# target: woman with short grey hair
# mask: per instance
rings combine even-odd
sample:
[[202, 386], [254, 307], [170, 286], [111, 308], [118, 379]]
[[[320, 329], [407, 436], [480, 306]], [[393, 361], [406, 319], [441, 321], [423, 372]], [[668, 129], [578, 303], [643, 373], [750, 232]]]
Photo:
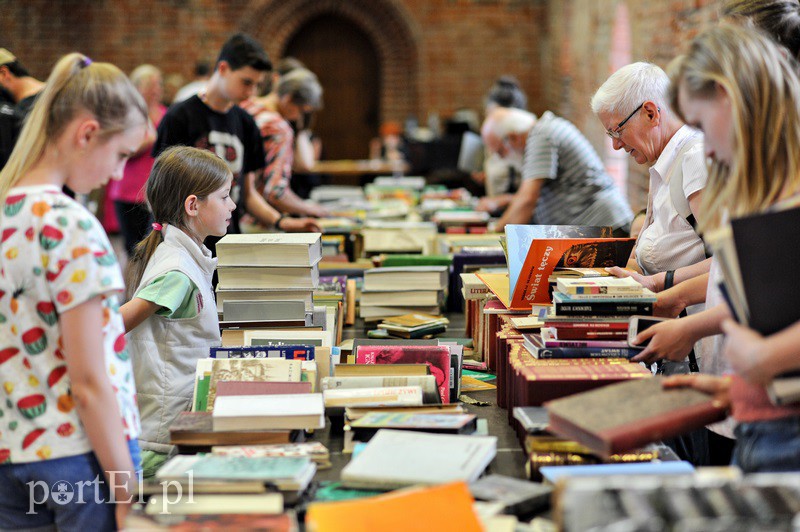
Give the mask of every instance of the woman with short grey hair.
[[[669, 77], [661, 68], [651, 63], [639, 62], [625, 66], [613, 74], [597, 91], [591, 101], [592, 110], [600, 119], [615, 150], [624, 150], [638, 163], [649, 167], [649, 185], [648, 204], [644, 223], [636, 242], [635, 259], [629, 262], [628, 269], [614, 268], [608, 271], [617, 276], [631, 276], [655, 292], [665, 291], [674, 284], [696, 278], [703, 286], [696, 293], [695, 305], [686, 310], [691, 314], [703, 310], [705, 298], [705, 282], [710, 266], [703, 243], [694, 228], [694, 219], [700, 204], [700, 197], [707, 180], [702, 134], [682, 122], [668, 104]], [[707, 436], [703, 430], [670, 443], [680, 456], [699, 465], [708, 465]], [[697, 343], [687, 362], [662, 361], [658, 370], [666, 375], [698, 371], [697, 358], [701, 358], [705, 349], [702, 341]], [[689, 305], [656, 305], [658, 313], [674, 318]], [[659, 297], [660, 304], [670, 298]]]

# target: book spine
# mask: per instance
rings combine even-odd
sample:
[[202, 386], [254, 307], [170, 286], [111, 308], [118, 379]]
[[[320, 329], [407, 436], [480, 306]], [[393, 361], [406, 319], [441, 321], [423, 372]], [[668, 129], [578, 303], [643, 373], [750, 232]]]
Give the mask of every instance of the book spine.
[[537, 349], [536, 353], [536, 357], [540, 359], [575, 358], [630, 358], [640, 353], [642, 349], [618, 347], [614, 348], [572, 347], [558, 347], [554, 348], [546, 347]]
[[290, 360], [315, 360], [314, 347], [310, 346], [298, 346], [281, 345], [277, 346], [245, 346], [223, 347], [210, 347], [209, 358], [230, 359], [255, 358], [280, 358]]
[[575, 321], [569, 322], [561, 322], [545, 321], [544, 327], [555, 328], [559, 333], [563, 330], [570, 329], [593, 330], [616, 331], [628, 333], [627, 332], [629, 325], [628, 321], [622, 322], [579, 322]]
[[557, 315], [568, 316], [580, 316], [593, 315], [597, 316], [616, 315], [652, 315], [653, 311], [653, 302], [639, 303], [633, 303], [629, 302], [621, 303], [608, 302], [602, 303], [595, 302], [571, 303], [565, 303], [555, 302], [555, 311]]
[[554, 340], [558, 341], [567, 340], [584, 340], [582, 341], [593, 340], [608, 341], [619, 340], [623, 341], [627, 339], [627, 330], [605, 330], [575, 329], [569, 328], [567, 329], [557, 329]]
[[599, 286], [593, 285], [581, 286], [557, 284], [558, 291], [569, 295], [585, 295], [604, 294], [608, 295], [615, 294], [625, 294], [638, 295], [642, 293], [642, 286]]
[[544, 347], [547, 348], [597, 348], [626, 349], [628, 346], [625, 341], [605, 341], [601, 340], [565, 341], [560, 339], [558, 340], [549, 340], [545, 342]]

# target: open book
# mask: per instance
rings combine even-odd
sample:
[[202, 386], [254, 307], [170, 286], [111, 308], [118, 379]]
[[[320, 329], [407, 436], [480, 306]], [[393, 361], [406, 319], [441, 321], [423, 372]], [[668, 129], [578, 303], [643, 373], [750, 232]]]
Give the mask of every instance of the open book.
[[530, 310], [533, 304], [547, 304], [551, 302], [549, 294], [549, 278], [556, 268], [597, 268], [613, 266], [626, 266], [636, 239], [624, 238], [582, 237], [560, 236], [561, 235], [606, 233], [599, 228], [566, 226], [561, 232], [549, 231], [558, 237], [540, 238], [538, 228], [553, 228], [561, 226], [532, 226], [510, 225], [506, 227], [508, 266], [509, 271], [506, 283], [501, 276], [504, 274], [477, 274], [495, 294], [510, 310]]

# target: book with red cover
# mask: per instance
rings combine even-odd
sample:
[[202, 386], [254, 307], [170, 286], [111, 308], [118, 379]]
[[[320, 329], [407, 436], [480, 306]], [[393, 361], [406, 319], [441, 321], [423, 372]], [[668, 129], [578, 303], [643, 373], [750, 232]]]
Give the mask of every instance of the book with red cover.
[[[521, 238], [514, 227], [506, 226], [509, 271], [507, 295], [508, 309], [530, 309], [531, 304], [546, 304], [551, 301], [548, 280], [556, 267], [575, 267], [592, 268], [614, 266], [626, 266], [636, 239], [623, 238]], [[494, 288], [493, 290], [498, 297], [503, 299]]]
[[216, 396], [267, 395], [312, 393], [312, 382], [265, 382], [243, 381], [218, 381]]
[[512, 406], [538, 406], [548, 401], [626, 380], [652, 377], [652, 373], [641, 365], [617, 358], [601, 359], [536, 359], [524, 348], [516, 354], [518, 358], [516, 372], [518, 376], [517, 401]]
[[451, 357], [449, 348], [445, 346], [365, 346], [361, 345], [357, 347], [356, 364], [409, 364], [426, 363], [430, 368], [431, 374], [435, 376], [441, 399], [444, 404], [449, 403], [450, 387], [450, 365]]
[[588, 447], [603, 457], [641, 447], [650, 443], [682, 434], [725, 418], [726, 412], [724, 408], [716, 404], [712, 396], [691, 388], [663, 389], [661, 377], [613, 385], [549, 402], [545, 406], [549, 412], [550, 431], [559, 436], [571, 439]]
[[513, 408], [517, 406], [540, 406], [546, 401], [633, 378], [648, 378], [652, 374], [640, 365], [631, 363], [625, 359], [608, 358], [594, 359], [536, 359], [527, 350], [522, 342], [515, 341], [510, 344], [506, 381], [506, 399], [509, 423], [516, 428], [521, 438], [524, 434], [512, 414]]

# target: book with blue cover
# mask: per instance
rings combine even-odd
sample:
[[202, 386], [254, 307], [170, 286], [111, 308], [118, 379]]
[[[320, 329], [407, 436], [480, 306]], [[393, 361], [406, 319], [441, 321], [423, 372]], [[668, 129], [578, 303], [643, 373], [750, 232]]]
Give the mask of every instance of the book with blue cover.
[[315, 360], [315, 350], [314, 346], [297, 345], [256, 345], [252, 346], [214, 347], [210, 348], [210, 358], [228, 359], [245, 358], [280, 358], [290, 360]]

